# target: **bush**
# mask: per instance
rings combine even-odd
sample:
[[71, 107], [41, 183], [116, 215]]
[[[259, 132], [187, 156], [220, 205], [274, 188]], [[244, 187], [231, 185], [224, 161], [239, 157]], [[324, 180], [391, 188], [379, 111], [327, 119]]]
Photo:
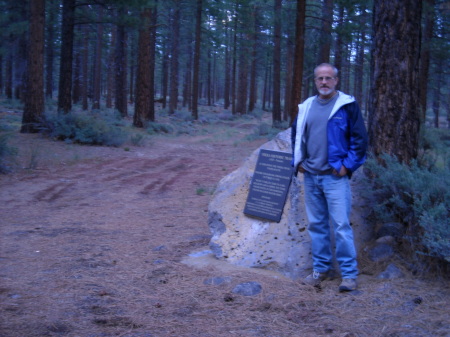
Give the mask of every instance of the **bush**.
[[254, 133], [247, 136], [246, 137], [247, 140], [252, 141], [257, 139], [266, 138], [270, 140], [276, 137], [277, 134], [282, 131], [288, 128], [289, 127], [287, 123], [285, 122], [278, 123], [274, 123], [272, 126], [268, 124], [263, 122], [264, 123], [260, 123]]
[[63, 116], [48, 117], [46, 123], [44, 132], [48, 133], [51, 137], [68, 142], [73, 142], [83, 144], [98, 145], [115, 146], [117, 147], [123, 145], [129, 136], [119, 127], [105, 117], [100, 115], [84, 114], [68, 114]]
[[10, 136], [10, 134], [4, 133], [0, 135], [0, 174], [4, 174], [10, 172], [12, 164], [11, 165], [11, 160], [17, 153], [17, 149], [8, 145], [8, 140]]
[[151, 135], [160, 133], [164, 133], [168, 134], [173, 133], [173, 129], [170, 125], [159, 123], [154, 122], [150, 122], [148, 125], [147, 129], [147, 133], [151, 134]]
[[383, 164], [379, 163], [376, 159], [370, 158], [365, 165], [365, 170], [372, 179], [368, 180], [370, 187], [367, 191], [374, 200], [373, 214], [375, 222], [400, 222], [405, 224], [405, 239], [413, 248], [417, 254], [429, 256], [450, 262], [450, 189], [450, 169], [448, 151], [448, 146], [442, 146], [443, 138], [424, 134], [425, 141], [421, 144], [428, 144], [421, 149], [422, 155], [409, 166], [398, 162], [396, 158], [385, 154], [381, 157]]

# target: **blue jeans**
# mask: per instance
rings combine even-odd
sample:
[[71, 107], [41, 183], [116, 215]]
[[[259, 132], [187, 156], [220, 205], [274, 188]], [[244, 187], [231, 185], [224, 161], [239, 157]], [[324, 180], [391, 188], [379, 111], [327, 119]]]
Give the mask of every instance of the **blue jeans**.
[[358, 273], [353, 233], [350, 223], [351, 193], [348, 176], [340, 177], [331, 174], [327, 175], [316, 175], [305, 171], [304, 176], [305, 202], [307, 215], [309, 220], [308, 232], [311, 238], [312, 244], [313, 269], [321, 273], [326, 272], [332, 268], [332, 253], [330, 235], [331, 228], [330, 221], [334, 228], [336, 251], [335, 249], [336, 259], [340, 268], [342, 278], [356, 278]]

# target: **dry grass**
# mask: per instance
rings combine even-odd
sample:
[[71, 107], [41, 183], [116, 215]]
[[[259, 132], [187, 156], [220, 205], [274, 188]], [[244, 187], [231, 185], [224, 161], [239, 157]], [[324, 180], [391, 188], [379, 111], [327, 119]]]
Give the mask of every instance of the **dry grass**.
[[[246, 128], [232, 130], [226, 138], [226, 122], [221, 135], [155, 137], [149, 146], [130, 147], [130, 151], [100, 147], [85, 147], [53, 142], [34, 135], [16, 135], [14, 141], [24, 155], [29, 144], [35, 144], [42, 154], [35, 170], [20, 170], [13, 174], [0, 177], [0, 337], [43, 336], [126, 336], [130, 337], [169, 336], [333, 336], [340, 337], [409, 336], [448, 336], [450, 331], [449, 310], [449, 285], [444, 281], [414, 278], [405, 268], [405, 278], [387, 281], [375, 278], [385, 265], [371, 263], [361, 255], [360, 289], [353, 293], [341, 294], [336, 291], [340, 280], [326, 281], [320, 290], [272, 273], [231, 267], [218, 263], [188, 264], [184, 261], [191, 252], [207, 249], [210, 234], [207, 224], [207, 208], [211, 195], [195, 193], [200, 186], [215, 186], [220, 178], [237, 168], [246, 157], [265, 140], [247, 142], [243, 139], [251, 130], [245, 122]], [[232, 292], [237, 284], [251, 281], [260, 282], [263, 292], [254, 296], [242, 296]], [[219, 285], [204, 284], [211, 277], [227, 277], [229, 281]]]

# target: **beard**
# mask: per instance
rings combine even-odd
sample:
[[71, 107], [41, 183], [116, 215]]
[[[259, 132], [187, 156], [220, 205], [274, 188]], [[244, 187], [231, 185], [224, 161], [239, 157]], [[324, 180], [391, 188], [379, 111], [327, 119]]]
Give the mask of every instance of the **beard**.
[[334, 92], [334, 89], [326, 87], [322, 87], [318, 89], [319, 93], [324, 96], [330, 95], [330, 94]]

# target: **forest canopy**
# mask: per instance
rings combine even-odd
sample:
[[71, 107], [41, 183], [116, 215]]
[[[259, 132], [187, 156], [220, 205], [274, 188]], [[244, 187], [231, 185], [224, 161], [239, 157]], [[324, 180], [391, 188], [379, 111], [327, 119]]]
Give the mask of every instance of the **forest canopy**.
[[[154, 100], [160, 100], [171, 113], [184, 106], [198, 119], [197, 104], [220, 104], [238, 114], [245, 114], [257, 108], [272, 111], [274, 122], [291, 121], [295, 115], [296, 105], [314, 92], [312, 73], [313, 67], [322, 62], [332, 62], [340, 71], [340, 90], [353, 94], [366, 114], [370, 111], [369, 103], [372, 53], [374, 34], [374, 11], [380, 18], [385, 1], [329, 0], [322, 1], [266, 0], [172, 0], [164, 1], [138, 0], [130, 1], [110, 0], [80, 1], [76, 0], [48, 1], [7, 0], [0, 1], [2, 30], [0, 68], [0, 92], [10, 98], [25, 100], [31, 90], [26, 81], [34, 71], [42, 71], [39, 87], [47, 99], [57, 99], [59, 112], [68, 113], [72, 108], [72, 104], [80, 104], [84, 110], [114, 107], [124, 116], [134, 115], [135, 125], [139, 127], [147, 120], [154, 120]], [[427, 0], [413, 3], [421, 4], [416, 22], [411, 22], [415, 30], [421, 32], [420, 65], [420, 99], [423, 121], [428, 107], [431, 122], [439, 127], [439, 116], [449, 112], [449, 78], [446, 74], [449, 60], [449, 1]], [[400, 9], [390, 20], [391, 34], [408, 13]], [[407, 8], [404, 1], [389, 1], [401, 8]], [[30, 59], [41, 63], [34, 67]], [[37, 25], [30, 29], [34, 19]], [[36, 47], [40, 43], [41, 49], [36, 52]], [[43, 34], [35, 36], [41, 29]]]

